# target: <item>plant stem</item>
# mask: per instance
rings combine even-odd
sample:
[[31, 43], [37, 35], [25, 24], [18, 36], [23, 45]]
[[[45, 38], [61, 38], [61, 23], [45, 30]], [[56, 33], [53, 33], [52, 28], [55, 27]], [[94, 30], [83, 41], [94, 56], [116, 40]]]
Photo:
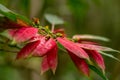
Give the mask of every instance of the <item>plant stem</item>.
[[52, 25], [51, 32], [54, 32], [55, 25], [53, 23]]

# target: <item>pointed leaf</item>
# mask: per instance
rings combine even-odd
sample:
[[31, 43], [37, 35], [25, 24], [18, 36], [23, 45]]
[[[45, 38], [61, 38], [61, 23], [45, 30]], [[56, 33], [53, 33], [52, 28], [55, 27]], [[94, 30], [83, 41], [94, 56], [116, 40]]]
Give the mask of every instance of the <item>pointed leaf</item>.
[[25, 58], [27, 58], [38, 45], [40, 42], [39, 40], [34, 42], [29, 43], [23, 47], [17, 55], [16, 59]]
[[10, 10], [5, 7], [1, 4], [0, 5], [0, 11], [6, 12], [10, 12]]
[[43, 58], [41, 65], [41, 74], [42, 74], [50, 69], [51, 69], [53, 73], [55, 73], [57, 66], [58, 62], [57, 61], [57, 46], [56, 46], [46, 54]]
[[103, 58], [100, 53], [96, 52], [98, 51], [90, 50], [86, 50], [90, 57], [91, 56], [93, 59], [103, 71], [105, 70], [105, 66]]
[[47, 55], [45, 55], [42, 60], [41, 67], [41, 74], [42, 74], [50, 69], [48, 62]]
[[81, 71], [87, 76], [89, 76], [89, 69], [87, 64], [84, 59], [82, 59], [78, 57], [69, 51], [68, 52], [70, 56], [77, 68]]
[[92, 35], [84, 34], [82, 35], [75, 35], [74, 34], [73, 39], [81, 40], [82, 39], [89, 39], [98, 40], [105, 41], [109, 41], [109, 39], [104, 37]]
[[55, 74], [55, 73], [57, 66], [58, 62], [57, 53], [58, 49], [57, 48], [57, 44], [52, 50], [47, 53], [47, 57], [50, 68], [54, 74]]
[[115, 50], [111, 48], [102, 46], [90, 44], [84, 43], [77, 43], [75, 44], [82, 48], [91, 50], [102, 51], [108, 51], [119, 52], [120, 54], [120, 51]]
[[1, 4], [0, 5], [0, 14], [1, 14], [10, 19], [14, 21], [17, 21], [17, 19], [23, 20], [24, 21], [30, 24], [31, 24], [31, 21], [25, 17], [13, 12]]
[[45, 14], [45, 17], [48, 22], [55, 25], [62, 24], [64, 23], [64, 21], [55, 15], [49, 14]]
[[47, 39], [44, 37], [42, 38], [40, 43], [34, 51], [33, 54], [35, 56], [43, 56], [49, 51], [53, 48], [55, 47], [56, 43], [51, 37], [49, 40], [45, 40]]
[[30, 27], [28, 28], [22, 28], [15, 31], [13, 35], [10, 35], [14, 37], [13, 38], [14, 41], [20, 43], [18, 42], [23, 42], [28, 40], [33, 37], [33, 36], [37, 34], [38, 30], [39, 29], [35, 28]]
[[101, 72], [103, 71], [101, 71], [94, 66], [93, 65], [89, 65], [89, 68], [95, 72], [104, 80], [108, 80], [108, 78]]
[[60, 42], [60, 44], [61, 44], [68, 50], [73, 53], [77, 56], [81, 58], [89, 59], [89, 57], [85, 51], [74, 43], [75, 42], [70, 41], [65, 38], [57, 38], [58, 42]]
[[97, 45], [100, 45], [98, 43], [90, 41], [87, 41], [79, 40], [78, 43], [85, 44]]
[[120, 61], [120, 60], [111, 54], [105, 53], [101, 51], [99, 51], [101, 54], [111, 58], [118, 61], [119, 63]]

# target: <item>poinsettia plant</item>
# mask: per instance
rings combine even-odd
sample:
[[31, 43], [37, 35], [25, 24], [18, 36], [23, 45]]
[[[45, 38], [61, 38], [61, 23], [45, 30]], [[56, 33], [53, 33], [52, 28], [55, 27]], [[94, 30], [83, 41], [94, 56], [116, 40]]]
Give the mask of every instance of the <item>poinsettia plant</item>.
[[[64, 23], [64, 21], [56, 16], [51, 14], [45, 14], [45, 17], [48, 22], [51, 23], [52, 26], [51, 27], [47, 26], [42, 26], [38, 18], [35, 18], [31, 21], [25, 17], [13, 12], [5, 7], [1, 4], [0, 5], [0, 36], [3, 36], [8, 38], [9, 44], [19, 48], [19, 50], [17, 53], [16, 59], [25, 59], [29, 57], [42, 57], [41, 70], [42, 75], [45, 71], [51, 70], [55, 74], [56, 68], [57, 70], [58, 60], [58, 49], [62, 49], [60, 50], [67, 52], [70, 57], [75, 65], [78, 69], [80, 71], [87, 76], [89, 76], [90, 72], [90, 69], [97, 73], [97, 74], [103, 78], [103, 80], [108, 80], [105, 74], [105, 65], [104, 60], [102, 56], [103, 55], [110, 57], [118, 61], [120, 60], [110, 54], [105, 53], [105, 51], [107, 51], [120, 52], [111, 48], [102, 46], [99, 43], [92, 41], [95, 40], [109, 41], [109, 39], [103, 37], [91, 35], [82, 35], [78, 34], [73, 36], [72, 38], [68, 38], [66, 34], [65, 33], [63, 28], [55, 29], [55, 26]], [[20, 46], [21, 44], [22, 46], [22, 47]], [[0, 49], [1, 51], [2, 49], [2, 48]], [[3, 42], [5, 45], [4, 41]]]

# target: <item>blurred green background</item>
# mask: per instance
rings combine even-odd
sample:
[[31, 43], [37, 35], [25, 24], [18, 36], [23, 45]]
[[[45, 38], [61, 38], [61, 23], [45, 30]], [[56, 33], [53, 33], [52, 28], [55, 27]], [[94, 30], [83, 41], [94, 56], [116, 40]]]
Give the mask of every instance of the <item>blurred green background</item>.
[[[40, 18], [41, 24], [44, 25], [48, 25], [44, 17], [45, 12], [46, 13], [51, 13], [57, 15], [63, 19], [64, 19], [65, 23], [65, 25], [60, 25], [56, 27], [61, 27], [65, 28], [66, 32], [69, 37], [76, 34], [91, 34], [103, 36], [107, 37], [112, 41], [105, 43], [100, 43], [102, 44], [118, 50], [120, 50], [120, 0], [0, 0], [0, 3], [3, 4], [10, 9], [18, 13], [26, 16], [31, 19], [34, 17], [36, 17]], [[93, 72], [91, 72], [91, 76], [92, 77], [88, 78], [81, 74], [79, 72], [75, 67], [68, 55], [60, 51], [59, 52], [59, 62], [57, 70], [55, 75], [51, 74], [50, 70], [45, 74], [44, 75], [40, 75], [40, 59], [38, 58], [34, 58], [22, 61], [14, 61], [16, 53], [13, 53], [0, 51], [0, 80], [102, 80], [100, 77]], [[120, 80], [120, 63], [106, 57], [104, 57], [106, 65], [106, 73], [109, 79], [112, 80]], [[119, 54], [111, 53], [112, 54], [116, 56], [116, 57], [120, 59], [120, 55]], [[7, 49], [6, 45], [3, 46]], [[1, 45], [0, 43], [0, 47], [4, 47]]]

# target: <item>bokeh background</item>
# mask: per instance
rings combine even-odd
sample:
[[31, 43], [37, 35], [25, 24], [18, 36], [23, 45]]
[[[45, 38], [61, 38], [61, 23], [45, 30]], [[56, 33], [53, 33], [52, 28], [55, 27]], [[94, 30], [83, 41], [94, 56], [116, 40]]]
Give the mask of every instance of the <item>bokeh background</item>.
[[[46, 22], [44, 15], [45, 13], [49, 13], [57, 15], [65, 21], [64, 25], [55, 26], [58, 27], [64, 27], [66, 32], [69, 37], [73, 36], [71, 35], [80, 34], [91, 34], [98, 35], [106, 37], [110, 39], [110, 42], [104, 42], [100, 43], [106, 46], [108, 46], [115, 49], [120, 50], [120, 0], [0, 0], [0, 3], [4, 5], [10, 9], [18, 13], [27, 16], [30, 20], [34, 17], [36, 17], [40, 18], [41, 24], [42, 25], [51, 25]], [[98, 75], [93, 72], [91, 72], [90, 78], [88, 78], [83, 75], [77, 70], [67, 54], [62, 52], [63, 51], [59, 51], [59, 62], [57, 70], [55, 75], [54, 75], [49, 71], [42, 75], [40, 75], [40, 65], [41, 59], [37, 58], [33, 58], [21, 61], [16, 61], [15, 59], [16, 53], [15, 53], [0, 51], [0, 80], [102, 80]], [[120, 63], [111, 59], [111, 58], [104, 57], [106, 65], [106, 73], [109, 79], [112, 80], [120, 80]], [[10, 49], [8, 50], [13, 49], [8, 47], [4, 44], [5, 45], [0, 44], [0, 47], [4, 47]], [[120, 54], [112, 53], [115, 56], [120, 59]]]

